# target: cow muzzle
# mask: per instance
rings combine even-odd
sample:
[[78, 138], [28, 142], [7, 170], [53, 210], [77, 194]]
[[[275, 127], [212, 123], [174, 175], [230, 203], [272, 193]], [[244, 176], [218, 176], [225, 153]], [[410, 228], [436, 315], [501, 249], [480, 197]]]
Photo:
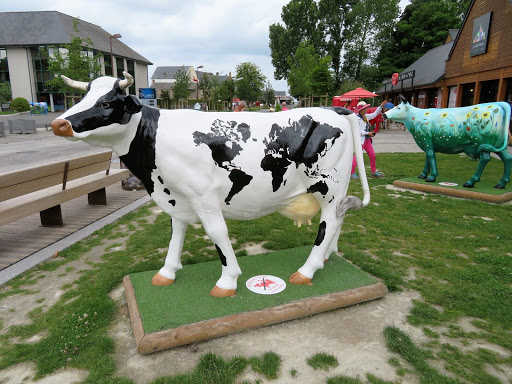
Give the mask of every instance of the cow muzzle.
[[71, 124], [67, 120], [61, 119], [54, 119], [56, 120], [52, 121], [51, 125], [53, 132], [56, 136], [67, 137], [73, 137], [74, 135], [73, 130]]

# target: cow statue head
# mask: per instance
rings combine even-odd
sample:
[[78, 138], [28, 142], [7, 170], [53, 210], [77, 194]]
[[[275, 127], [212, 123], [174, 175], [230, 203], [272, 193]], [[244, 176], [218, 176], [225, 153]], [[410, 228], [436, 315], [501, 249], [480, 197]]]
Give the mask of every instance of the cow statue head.
[[402, 122], [406, 119], [408, 118], [408, 112], [410, 108], [410, 105], [407, 100], [403, 95], [399, 95], [399, 98], [401, 102], [397, 106], [383, 114], [383, 117], [388, 119], [390, 120]]
[[134, 81], [132, 75], [123, 71], [124, 79], [118, 79], [110, 77], [100, 77], [88, 83], [73, 80], [61, 75], [63, 81], [69, 86], [76, 89], [87, 91], [85, 97], [77, 104], [69, 109], [50, 124], [55, 135], [75, 140], [82, 140], [94, 145], [99, 145], [113, 148], [113, 144], [118, 142], [119, 136], [126, 134], [125, 130], [133, 115], [139, 113], [143, 107], [139, 100], [133, 95], [126, 95], [125, 91]]

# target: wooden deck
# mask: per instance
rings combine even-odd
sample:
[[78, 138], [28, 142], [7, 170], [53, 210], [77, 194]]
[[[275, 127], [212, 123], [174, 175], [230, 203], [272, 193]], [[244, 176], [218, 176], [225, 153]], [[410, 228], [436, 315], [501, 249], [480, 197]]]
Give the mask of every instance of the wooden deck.
[[106, 188], [107, 194], [107, 206], [88, 205], [87, 194], [61, 205], [64, 223], [64, 227], [42, 227], [40, 223], [40, 216], [36, 214], [6, 225], [0, 226], [0, 271], [15, 263], [52, 244], [139, 199], [147, 194], [146, 190], [138, 191], [126, 191], [121, 188], [121, 183], [117, 183]]

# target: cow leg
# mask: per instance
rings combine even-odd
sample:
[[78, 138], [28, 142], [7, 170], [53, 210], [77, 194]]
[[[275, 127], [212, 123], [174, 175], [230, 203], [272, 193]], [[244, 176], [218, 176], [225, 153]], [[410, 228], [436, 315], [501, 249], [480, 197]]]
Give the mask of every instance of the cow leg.
[[427, 182], [435, 182], [436, 179], [438, 175], [436, 160], [435, 152], [432, 148], [428, 148], [426, 151], [427, 160], [429, 163], [430, 170], [430, 174], [426, 179]]
[[504, 164], [504, 171], [503, 175], [501, 179], [494, 187], [495, 188], [501, 189], [505, 188], [506, 184], [510, 181], [512, 165], [512, 155], [508, 152], [506, 148], [502, 151], [497, 153], [499, 157], [500, 157]]
[[214, 297], [222, 297], [233, 296], [236, 292], [238, 276], [242, 273], [237, 262], [236, 258], [229, 239], [228, 230], [225, 221], [221, 212], [205, 211], [197, 211], [206, 233], [214, 243], [220, 258], [222, 265], [222, 273], [221, 277], [217, 282], [214, 288], [210, 291], [210, 295]]
[[345, 196], [338, 204], [330, 203], [323, 204], [318, 233], [312, 250], [305, 264], [295, 273], [290, 277], [289, 282], [298, 285], [312, 285], [311, 281], [316, 271], [323, 268], [324, 262], [333, 251], [333, 241], [337, 242], [342, 225], [345, 213], [349, 209], [359, 209], [362, 205], [360, 200], [352, 196]]
[[324, 258], [324, 262], [327, 262], [329, 258], [332, 253], [337, 253], [338, 251], [338, 242], [341, 230], [341, 224], [340, 226], [332, 239], [328, 250]]
[[488, 152], [482, 152], [480, 155], [480, 159], [479, 164], [475, 173], [463, 186], [467, 188], [472, 188], [476, 182], [480, 181], [480, 178], [487, 164], [490, 160], [490, 153]]
[[425, 162], [423, 171], [422, 172], [418, 177], [420, 179], [426, 179], [430, 172], [430, 162], [428, 156], [425, 157]]
[[185, 236], [188, 224], [172, 217], [172, 234], [167, 255], [166, 257], [164, 266], [156, 273], [152, 279], [152, 285], [156, 285], [160, 286], [172, 284], [175, 280], [175, 271], [182, 269], [182, 265], [180, 259]]

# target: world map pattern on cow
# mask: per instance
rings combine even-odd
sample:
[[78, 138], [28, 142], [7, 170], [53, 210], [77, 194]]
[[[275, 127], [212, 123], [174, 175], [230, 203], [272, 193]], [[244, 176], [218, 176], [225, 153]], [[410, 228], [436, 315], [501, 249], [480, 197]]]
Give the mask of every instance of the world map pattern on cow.
[[217, 166], [229, 172], [229, 180], [233, 183], [229, 193], [224, 202], [229, 205], [232, 198], [251, 182], [253, 177], [245, 172], [238, 166], [234, 162], [235, 158], [243, 151], [242, 143], [246, 143], [251, 136], [251, 130], [249, 125], [245, 123], [239, 123], [235, 121], [225, 121], [218, 119], [213, 122], [211, 128], [211, 132], [207, 133], [196, 131], [193, 133], [194, 143], [197, 145], [205, 144], [210, 148], [213, 159]]
[[343, 133], [341, 129], [333, 127], [327, 124], [316, 123], [311, 116], [307, 115], [301, 118], [297, 121], [292, 121], [289, 126], [282, 127], [277, 124], [273, 124], [268, 138], [263, 141], [266, 147], [264, 153], [265, 154], [261, 162], [261, 168], [272, 173], [272, 185], [274, 193], [287, 182], [284, 177], [289, 167], [294, 163], [297, 169], [300, 164], [304, 164], [306, 168], [305, 172], [307, 176], [313, 179], [319, 179], [321, 180], [311, 185], [307, 192], [319, 192], [325, 196], [328, 192], [328, 188], [325, 179], [330, 178], [318, 166], [318, 160], [325, 155], [335, 142]]

